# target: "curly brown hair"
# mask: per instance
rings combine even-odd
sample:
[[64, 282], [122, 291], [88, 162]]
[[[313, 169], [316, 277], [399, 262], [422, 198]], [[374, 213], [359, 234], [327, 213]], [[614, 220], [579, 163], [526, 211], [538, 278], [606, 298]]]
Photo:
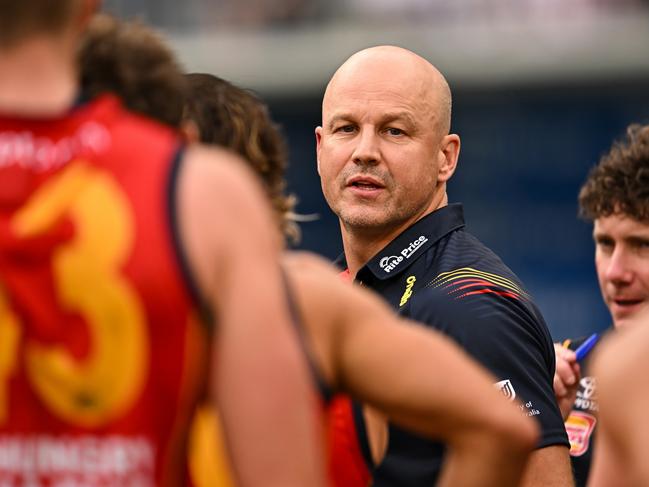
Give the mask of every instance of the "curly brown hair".
[[262, 179], [265, 188], [278, 217], [278, 222], [284, 234], [294, 242], [299, 238], [299, 230], [292, 218], [296, 200], [294, 196], [285, 194], [286, 186], [284, 175], [287, 164], [287, 147], [279, 126], [272, 121], [266, 104], [250, 91], [242, 89], [214, 75], [202, 73], [186, 74], [187, 94], [183, 118], [196, 124], [201, 142], [208, 144], [217, 144], [231, 149], [244, 157], [253, 169]]
[[580, 190], [579, 196], [580, 216], [586, 219], [591, 220], [616, 214], [626, 215], [638, 221], [649, 223], [649, 125], [641, 125], [633, 124], [628, 127], [626, 137], [613, 145], [609, 153], [603, 156], [598, 165], [591, 170], [585, 183]]
[[81, 86], [84, 95], [91, 98], [106, 92], [112, 92], [118, 95], [130, 110], [146, 115], [177, 128], [182, 118], [185, 90], [185, 81], [175, 56], [159, 34], [139, 21], [122, 21], [105, 14], [95, 15], [89, 26], [82, 42], [79, 55]]

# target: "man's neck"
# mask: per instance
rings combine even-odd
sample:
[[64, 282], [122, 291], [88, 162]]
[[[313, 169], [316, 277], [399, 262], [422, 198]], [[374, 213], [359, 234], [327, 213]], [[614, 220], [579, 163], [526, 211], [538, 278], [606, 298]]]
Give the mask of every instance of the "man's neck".
[[426, 210], [399, 226], [383, 230], [375, 228], [355, 228], [344, 225], [341, 221], [341, 232], [344, 250], [347, 266], [351, 276], [355, 279], [358, 272], [371, 259], [397, 237], [407, 229], [422, 218], [436, 210], [448, 204], [448, 200], [445, 190]]
[[392, 241], [396, 234], [393, 237], [387, 236], [376, 238], [372, 238], [362, 233], [346, 230], [341, 222], [341, 231], [346, 262], [351, 277], [355, 279], [358, 272], [371, 258]]
[[27, 40], [16, 46], [0, 52], [0, 113], [9, 115], [46, 117], [59, 115], [69, 109], [73, 103], [78, 91], [78, 78], [75, 61], [75, 46], [64, 39], [57, 40], [39, 37]]

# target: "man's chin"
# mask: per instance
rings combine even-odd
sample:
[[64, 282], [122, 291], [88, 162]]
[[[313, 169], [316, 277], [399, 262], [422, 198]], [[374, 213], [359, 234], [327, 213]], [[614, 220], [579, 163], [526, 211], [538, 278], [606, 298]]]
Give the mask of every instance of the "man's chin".
[[615, 328], [627, 328], [636, 326], [642, 323], [649, 325], [649, 307], [645, 301], [641, 304], [633, 306], [633, 309], [621, 310], [612, 315]]
[[375, 229], [385, 227], [386, 223], [386, 219], [384, 215], [379, 212], [365, 211], [346, 211], [341, 213], [339, 217], [346, 227], [361, 230], [365, 229], [366, 230]]

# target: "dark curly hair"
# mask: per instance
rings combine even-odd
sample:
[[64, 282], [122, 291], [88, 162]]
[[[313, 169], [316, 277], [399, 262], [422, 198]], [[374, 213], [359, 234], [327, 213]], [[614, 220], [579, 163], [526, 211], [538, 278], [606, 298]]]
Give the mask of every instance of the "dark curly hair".
[[629, 126], [625, 138], [615, 143], [608, 154], [604, 155], [597, 166], [591, 170], [588, 177], [579, 194], [580, 217], [591, 220], [616, 214], [622, 214], [641, 222], [649, 223], [649, 125], [639, 125], [635, 124]]
[[185, 94], [185, 79], [174, 54], [161, 37], [155, 31], [138, 21], [124, 21], [116, 19], [107, 14], [100, 14], [93, 18], [82, 42], [79, 55], [81, 87], [84, 95], [91, 98], [106, 92], [113, 92], [121, 98], [125, 106], [131, 110], [151, 117], [174, 127], [178, 127], [181, 121]]
[[231, 149], [244, 157], [250, 164], [253, 170], [261, 177], [269, 197], [276, 212], [282, 230], [294, 243], [299, 237], [299, 231], [292, 217], [295, 204], [295, 196], [285, 194], [286, 185], [284, 174], [287, 164], [287, 147], [278, 125], [274, 123], [270, 117], [267, 106], [254, 94], [213, 75], [201, 73], [186, 74], [187, 94], [183, 118], [196, 124], [201, 142], [208, 144], [217, 144]]

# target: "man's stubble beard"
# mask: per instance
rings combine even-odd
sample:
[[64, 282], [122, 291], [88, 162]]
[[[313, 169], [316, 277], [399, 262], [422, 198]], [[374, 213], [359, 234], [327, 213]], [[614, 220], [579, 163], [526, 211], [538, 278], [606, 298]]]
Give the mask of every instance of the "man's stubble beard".
[[373, 205], [367, 208], [348, 208], [335, 211], [344, 228], [351, 233], [361, 233], [367, 235], [375, 235], [379, 237], [384, 234], [392, 232], [410, 220], [418, 212], [416, 208], [409, 204], [405, 209], [403, 205], [393, 204], [389, 200], [378, 205]]

